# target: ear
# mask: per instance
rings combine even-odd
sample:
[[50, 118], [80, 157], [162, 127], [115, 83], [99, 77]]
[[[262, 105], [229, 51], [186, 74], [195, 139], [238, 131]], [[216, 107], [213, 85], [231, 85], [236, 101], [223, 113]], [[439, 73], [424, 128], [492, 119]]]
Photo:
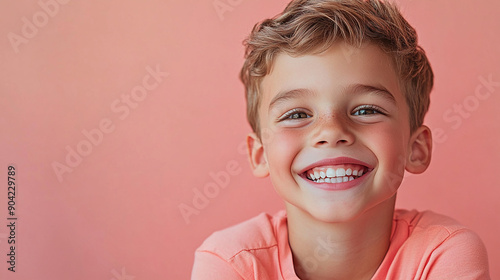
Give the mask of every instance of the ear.
[[432, 135], [430, 130], [427, 126], [423, 125], [417, 129], [413, 133], [410, 138], [409, 147], [409, 153], [407, 157], [406, 164], [406, 170], [411, 173], [418, 174], [422, 173], [427, 169], [429, 165], [431, 160], [432, 148]]
[[247, 149], [250, 163], [253, 173], [257, 177], [265, 177], [269, 175], [269, 170], [267, 161], [266, 157], [264, 153], [264, 148], [261, 141], [257, 135], [253, 132], [247, 135]]

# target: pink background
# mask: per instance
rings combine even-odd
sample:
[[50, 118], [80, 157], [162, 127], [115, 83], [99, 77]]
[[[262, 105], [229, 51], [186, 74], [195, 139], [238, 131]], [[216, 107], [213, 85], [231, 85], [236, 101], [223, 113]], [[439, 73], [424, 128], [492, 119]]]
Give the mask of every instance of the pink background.
[[[0, 54], [0, 154], [0, 279], [128, 279], [188, 279], [193, 261], [193, 252], [210, 233], [252, 217], [263, 211], [273, 213], [284, 207], [267, 179], [257, 179], [252, 176], [241, 147], [249, 127], [246, 122], [243, 89], [237, 77], [243, 58], [242, 41], [256, 22], [280, 12], [287, 2], [262, 0], [144, 1], [63, 1], [47, 0], [49, 15], [37, 1], [0, 2]], [[494, 0], [470, 1], [400, 0], [399, 4], [407, 18], [417, 29], [434, 68], [436, 83], [426, 124], [441, 134], [436, 142], [431, 167], [423, 175], [406, 177], [399, 194], [398, 207], [423, 210], [428, 209], [452, 216], [478, 233], [484, 241], [489, 253], [492, 278], [500, 278], [500, 193], [496, 167], [500, 158], [500, 86], [495, 86], [480, 99], [474, 95], [482, 77], [500, 83], [500, 3]], [[16, 273], [7, 272], [7, 165], [14, 163], [17, 168]], [[193, 207], [194, 194], [216, 180], [209, 174], [227, 172], [228, 165], [232, 174], [228, 184], [197, 209], [186, 223], [178, 207], [183, 204]], [[55, 162], [66, 165], [67, 148], [74, 151], [78, 148], [86, 155], [59, 179], [53, 168]], [[168, 77], [151, 78], [147, 67], [168, 73]], [[213, 3], [226, 4], [227, 10], [218, 14]], [[92, 146], [82, 131], [95, 133]], [[95, 136], [101, 122], [105, 124], [101, 137]], [[455, 112], [455, 106], [464, 106], [466, 115]], [[129, 105], [120, 99], [134, 97]], [[24, 40], [11, 42], [12, 35]], [[143, 79], [150, 90], [143, 91]]]

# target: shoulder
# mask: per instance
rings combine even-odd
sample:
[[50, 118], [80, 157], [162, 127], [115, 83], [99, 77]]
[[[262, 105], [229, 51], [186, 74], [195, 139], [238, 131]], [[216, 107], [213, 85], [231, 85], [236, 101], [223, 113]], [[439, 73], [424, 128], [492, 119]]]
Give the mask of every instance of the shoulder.
[[209, 252], [216, 255], [225, 260], [229, 260], [244, 251], [261, 250], [277, 246], [277, 226], [286, 220], [286, 216], [285, 211], [280, 211], [275, 215], [271, 215], [264, 213], [238, 224], [222, 230], [215, 232], [206, 239], [196, 252]]
[[253, 218], [241, 223], [223, 230], [215, 232], [207, 238], [199, 248], [195, 251], [195, 259], [192, 272], [192, 279], [200, 280], [205, 279], [209, 280], [216, 279], [279, 279], [277, 267], [280, 267], [277, 263], [279, 258], [278, 249], [278, 241], [286, 239], [286, 231], [280, 230], [286, 222], [286, 215], [284, 210], [273, 216], [263, 213]]
[[469, 240], [471, 244], [476, 244], [480, 239], [477, 234], [470, 229], [456, 221], [455, 219], [430, 211], [419, 212], [415, 210], [396, 210], [395, 217], [395, 223], [403, 223], [407, 226], [409, 235], [408, 240], [410, 241], [415, 240], [424, 241], [438, 245], [446, 241], [448, 242], [458, 240], [464, 241]]
[[395, 218], [394, 218], [396, 222], [402, 222], [408, 225], [409, 229], [413, 234], [427, 232], [439, 232], [450, 233], [466, 229], [466, 227], [462, 225], [454, 219], [450, 217], [443, 215], [430, 211], [425, 211], [421, 212], [414, 210], [406, 210], [398, 209], [395, 213]]
[[470, 229], [451, 218], [447, 216], [428, 211], [419, 212], [415, 210], [396, 210], [395, 217], [395, 222], [399, 224], [404, 224], [404, 227], [407, 227], [408, 234], [407, 243], [414, 243], [419, 245], [426, 244], [437, 247], [441, 246], [445, 243], [452, 243], [459, 242], [466, 245], [483, 245], [478, 235]]
[[451, 218], [446, 216], [429, 211], [420, 212], [416, 211], [397, 210], [395, 216], [395, 222], [407, 224], [407, 232], [408, 236], [401, 248], [400, 253], [412, 259], [419, 259], [420, 267], [424, 267], [428, 269], [421, 272], [431, 279], [440, 279], [439, 277], [448, 277], [454, 273], [458, 275], [468, 275], [464, 278], [447, 278], [450, 279], [489, 279], [488, 272], [488, 262], [486, 249], [480, 238], [475, 232]]

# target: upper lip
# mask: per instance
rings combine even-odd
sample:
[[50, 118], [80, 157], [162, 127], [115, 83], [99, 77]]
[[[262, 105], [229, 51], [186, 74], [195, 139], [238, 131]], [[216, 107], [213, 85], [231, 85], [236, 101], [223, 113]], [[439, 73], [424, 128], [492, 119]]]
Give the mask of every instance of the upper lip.
[[355, 164], [364, 166], [368, 168], [368, 169], [372, 169], [373, 167], [369, 164], [365, 162], [353, 158], [347, 157], [338, 157], [336, 158], [329, 158], [317, 161], [317, 162], [311, 164], [303, 169], [302, 170], [299, 174], [303, 174], [307, 171], [316, 167], [333, 165], [350, 164]]

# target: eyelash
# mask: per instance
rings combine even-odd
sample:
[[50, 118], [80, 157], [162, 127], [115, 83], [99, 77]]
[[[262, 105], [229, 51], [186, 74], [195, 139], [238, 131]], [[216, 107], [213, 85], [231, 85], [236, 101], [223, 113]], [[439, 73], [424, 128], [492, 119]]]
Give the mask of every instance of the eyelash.
[[[353, 114], [353, 115], [357, 116], [361, 116], [372, 115], [376, 114], [387, 115], [386, 114], [383, 109], [377, 106], [373, 105], [363, 105], [354, 109]], [[311, 116], [307, 113], [300, 109], [295, 108], [287, 112], [278, 119], [278, 121], [282, 121], [290, 119], [290, 120], [299, 119], [310, 118]], [[359, 114], [359, 112], [364, 110], [365, 111], [373, 111], [372, 113], [368, 114]], [[307, 115], [304, 117], [291, 117], [295, 115]]]
[[[353, 115], [358, 116], [363, 116], [368, 115], [379, 114], [386, 115], [383, 109], [377, 106], [373, 105], [364, 105], [358, 107], [353, 111]], [[373, 111], [376, 113], [366, 114], [355, 114], [358, 113], [363, 110], [368, 111]]]
[[[279, 121], [283, 121], [289, 119], [300, 119], [312, 117], [301, 109], [293, 109], [287, 112], [277, 120]], [[306, 117], [304, 117], [292, 118], [293, 115], [297, 115], [295, 114], [302, 115], [306, 115]]]

